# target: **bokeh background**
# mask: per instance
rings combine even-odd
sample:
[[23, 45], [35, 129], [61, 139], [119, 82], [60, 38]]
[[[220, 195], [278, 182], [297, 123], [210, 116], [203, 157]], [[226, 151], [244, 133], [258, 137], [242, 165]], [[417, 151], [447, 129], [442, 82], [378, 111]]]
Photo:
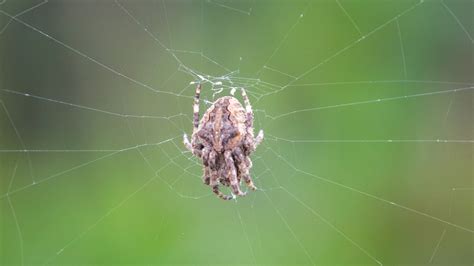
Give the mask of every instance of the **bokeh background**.
[[[400, 0], [229, 1], [219, 0], [187, 1], [151, 0], [143, 1], [3, 0], [0, 5], [0, 265], [53, 264], [249, 264], [390, 265], [409, 264], [470, 265], [474, 264], [473, 177], [473, 70], [474, 2], [469, 0], [422, 1]], [[256, 113], [256, 129], [264, 129], [267, 137], [253, 157], [252, 175], [260, 190], [236, 201], [224, 202], [215, 198], [201, 181], [201, 165], [181, 146], [182, 133], [191, 134], [192, 100], [195, 85], [190, 82], [203, 82], [203, 110], [217, 97], [230, 94], [231, 87], [246, 87]]]

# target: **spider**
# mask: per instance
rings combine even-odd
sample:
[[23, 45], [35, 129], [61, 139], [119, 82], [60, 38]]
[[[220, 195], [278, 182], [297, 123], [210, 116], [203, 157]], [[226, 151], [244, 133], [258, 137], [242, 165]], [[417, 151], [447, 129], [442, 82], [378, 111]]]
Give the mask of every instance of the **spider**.
[[[262, 141], [264, 136], [261, 129], [256, 137], [254, 137], [253, 120], [253, 112], [247, 95], [243, 87], [241, 92], [245, 105], [245, 109], [237, 99], [231, 96], [225, 96], [218, 99], [210, 106], [204, 114], [201, 120], [199, 120], [199, 101], [201, 89], [201, 84], [197, 84], [193, 107], [193, 133], [190, 141], [185, 133], [183, 139], [184, 145], [194, 155], [202, 160], [204, 174], [202, 178], [204, 183], [212, 188], [213, 193], [223, 200], [228, 200], [233, 199], [237, 196], [245, 196], [246, 192], [241, 191], [240, 185], [242, 178], [251, 190], [257, 189], [252, 180], [249, 173], [252, 163], [249, 157], [251, 153], [255, 151], [257, 147]], [[219, 185], [223, 185], [231, 188], [233, 195], [225, 195], [219, 189]]]

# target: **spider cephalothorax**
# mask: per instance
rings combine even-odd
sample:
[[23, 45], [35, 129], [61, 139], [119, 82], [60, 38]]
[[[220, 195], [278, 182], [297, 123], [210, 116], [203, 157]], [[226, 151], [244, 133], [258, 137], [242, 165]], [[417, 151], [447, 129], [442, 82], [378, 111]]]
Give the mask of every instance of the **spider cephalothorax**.
[[[193, 122], [193, 134], [190, 142], [185, 133], [184, 138], [184, 143], [187, 149], [191, 151], [194, 155], [202, 159], [204, 171], [203, 182], [211, 187], [214, 193], [219, 197], [225, 200], [231, 199], [235, 196], [243, 196], [247, 193], [241, 191], [240, 186], [242, 178], [250, 189], [257, 190], [249, 174], [252, 163], [249, 157], [263, 139], [263, 132], [261, 129], [258, 135], [254, 138], [253, 121], [253, 112], [247, 95], [244, 89], [242, 89], [242, 95], [245, 105], [245, 109], [242, 105], [236, 98], [229, 96], [222, 97], [216, 100], [206, 111], [201, 120], [199, 120], [199, 101], [201, 85], [197, 85], [193, 108], [194, 113]], [[219, 185], [223, 185], [231, 188], [233, 195], [224, 195], [219, 189]]]

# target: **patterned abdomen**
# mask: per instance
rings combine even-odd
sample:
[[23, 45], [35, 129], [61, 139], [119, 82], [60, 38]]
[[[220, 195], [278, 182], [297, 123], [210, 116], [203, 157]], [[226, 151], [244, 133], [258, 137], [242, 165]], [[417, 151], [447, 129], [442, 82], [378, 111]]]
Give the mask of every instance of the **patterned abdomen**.
[[[217, 99], [215, 102], [205, 113], [201, 121], [199, 130], [202, 134], [197, 134], [207, 142], [212, 142], [213, 149], [217, 152], [223, 152], [223, 150], [232, 149], [232, 148], [241, 144], [242, 140], [246, 133], [245, 118], [245, 110], [238, 100], [233, 97], [228, 96]], [[209, 134], [211, 131], [211, 136], [204, 136], [205, 134]]]

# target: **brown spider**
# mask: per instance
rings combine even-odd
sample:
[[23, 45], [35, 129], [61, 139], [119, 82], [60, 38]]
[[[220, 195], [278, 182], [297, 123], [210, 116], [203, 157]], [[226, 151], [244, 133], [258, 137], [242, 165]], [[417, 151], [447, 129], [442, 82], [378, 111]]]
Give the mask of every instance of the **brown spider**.
[[[263, 132], [261, 129], [256, 137], [254, 137], [253, 120], [253, 112], [247, 95], [244, 89], [242, 89], [242, 95], [245, 105], [245, 109], [236, 98], [229, 96], [222, 97], [216, 100], [207, 110], [199, 122], [199, 101], [201, 86], [199, 83], [196, 90], [193, 108], [194, 113], [193, 122], [193, 131], [190, 143], [186, 134], [184, 134], [183, 143], [189, 151], [202, 160], [204, 170], [203, 182], [211, 187], [214, 193], [221, 199], [228, 200], [235, 198], [235, 196], [245, 196], [246, 192], [241, 191], [240, 184], [242, 178], [251, 190], [257, 190], [249, 174], [249, 169], [253, 166], [249, 156], [263, 140]], [[219, 184], [230, 187], [232, 191], [232, 195], [224, 195], [219, 189]]]

